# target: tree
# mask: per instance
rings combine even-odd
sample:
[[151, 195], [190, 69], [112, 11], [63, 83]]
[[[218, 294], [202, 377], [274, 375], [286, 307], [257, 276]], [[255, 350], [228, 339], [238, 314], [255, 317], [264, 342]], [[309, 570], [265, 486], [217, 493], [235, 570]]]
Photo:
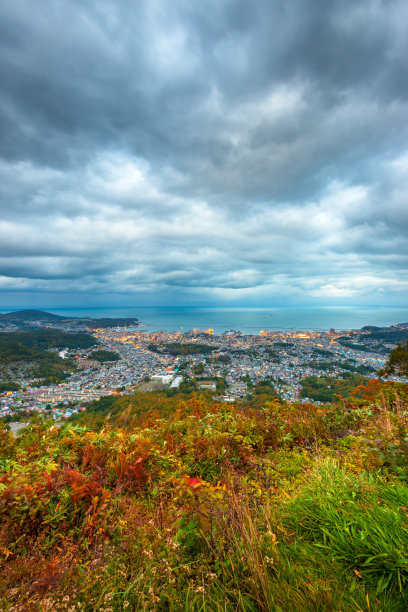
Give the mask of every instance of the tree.
[[199, 375], [204, 373], [204, 364], [202, 363], [197, 364], [199, 365], [194, 366], [194, 373]]
[[378, 371], [378, 375], [388, 377], [392, 375], [403, 376], [408, 376], [408, 339], [405, 345], [400, 343], [392, 350], [391, 350], [384, 368]]

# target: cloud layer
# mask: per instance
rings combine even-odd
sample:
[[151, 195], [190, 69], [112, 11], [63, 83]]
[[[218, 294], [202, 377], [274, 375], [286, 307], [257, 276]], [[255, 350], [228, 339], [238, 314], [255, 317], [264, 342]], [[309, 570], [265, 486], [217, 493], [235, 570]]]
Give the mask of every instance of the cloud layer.
[[148, 303], [307, 303], [312, 302], [405, 303], [408, 296], [408, 260], [408, 7], [403, 0], [322, 1], [212, 0], [192, 4], [186, 0], [139, 2], [45, 0], [34, 7], [28, 0], [2, 4], [0, 26], [0, 186], [0, 288], [5, 302], [19, 304], [20, 296], [37, 294], [37, 300], [79, 304], [130, 300]]

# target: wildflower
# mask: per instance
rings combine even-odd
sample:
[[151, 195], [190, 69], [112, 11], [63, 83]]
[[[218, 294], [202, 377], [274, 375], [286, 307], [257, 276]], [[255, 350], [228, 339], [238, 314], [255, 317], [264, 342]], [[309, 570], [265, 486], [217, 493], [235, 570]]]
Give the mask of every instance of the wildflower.
[[271, 565], [272, 564], [274, 563], [274, 559], [267, 556], [265, 558], [266, 563]]
[[203, 593], [205, 592], [205, 588], [202, 586], [198, 586], [195, 590], [196, 593]]

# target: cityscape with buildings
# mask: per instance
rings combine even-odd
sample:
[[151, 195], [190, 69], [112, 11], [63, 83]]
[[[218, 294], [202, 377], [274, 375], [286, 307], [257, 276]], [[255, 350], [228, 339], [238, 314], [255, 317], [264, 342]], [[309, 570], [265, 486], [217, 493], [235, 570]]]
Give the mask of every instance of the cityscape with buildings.
[[[211, 329], [182, 332], [148, 331], [136, 326], [91, 329], [87, 331], [99, 342], [98, 348], [115, 353], [117, 361], [99, 362], [91, 357], [93, 349], [59, 349], [59, 356], [75, 363], [74, 371], [61, 383], [44, 385], [40, 379], [28, 377], [19, 381], [19, 389], [0, 393], [0, 417], [18, 417], [20, 413], [35, 412], [53, 415], [55, 419], [66, 418], [77, 412], [86, 410], [87, 403], [107, 395], [162, 390], [182, 391], [188, 389], [210, 391], [218, 401], [239, 401], [246, 398], [255, 384], [269, 383], [283, 400], [292, 401], [308, 398], [301, 395], [302, 381], [309, 377], [339, 377], [345, 370], [360, 372], [371, 378], [384, 366], [389, 351], [395, 344], [382, 344], [382, 350], [361, 343], [361, 337], [370, 336], [370, 330], [326, 331], [262, 331], [257, 335], [247, 335], [231, 329], [217, 336]], [[397, 325], [394, 329], [406, 329]], [[353, 341], [357, 336], [359, 344]]]

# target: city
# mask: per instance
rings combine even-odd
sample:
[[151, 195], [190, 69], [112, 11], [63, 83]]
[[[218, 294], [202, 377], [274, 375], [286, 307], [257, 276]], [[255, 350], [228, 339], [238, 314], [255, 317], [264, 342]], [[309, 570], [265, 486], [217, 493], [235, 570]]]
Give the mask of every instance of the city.
[[[71, 349], [59, 351], [59, 355], [76, 363], [75, 371], [61, 383], [53, 385], [42, 385], [39, 378], [20, 380], [20, 390], [0, 393], [0, 417], [18, 418], [20, 413], [35, 412], [53, 415], [54, 419], [66, 418], [77, 412], [86, 410], [87, 403], [108, 395], [167, 389], [174, 393], [183, 391], [202, 390], [211, 392], [216, 400], [229, 402], [240, 401], [247, 398], [255, 384], [270, 384], [283, 400], [294, 401], [307, 398], [302, 390], [302, 381], [311, 377], [336, 377], [350, 371], [363, 373], [370, 378], [376, 377], [376, 372], [383, 367], [388, 353], [361, 346], [361, 336], [369, 338], [370, 331], [352, 330], [338, 333], [333, 329], [327, 332], [317, 331], [261, 331], [259, 335], [245, 335], [238, 331], [230, 330], [216, 336], [211, 329], [182, 332], [149, 332], [137, 327], [114, 327], [87, 330], [98, 340], [100, 348], [115, 353], [119, 360], [100, 363], [92, 357], [92, 349]], [[392, 329], [404, 330], [406, 326], [402, 325]], [[394, 347], [392, 343], [384, 346], [389, 350]], [[357, 335], [360, 344], [352, 343]]]

